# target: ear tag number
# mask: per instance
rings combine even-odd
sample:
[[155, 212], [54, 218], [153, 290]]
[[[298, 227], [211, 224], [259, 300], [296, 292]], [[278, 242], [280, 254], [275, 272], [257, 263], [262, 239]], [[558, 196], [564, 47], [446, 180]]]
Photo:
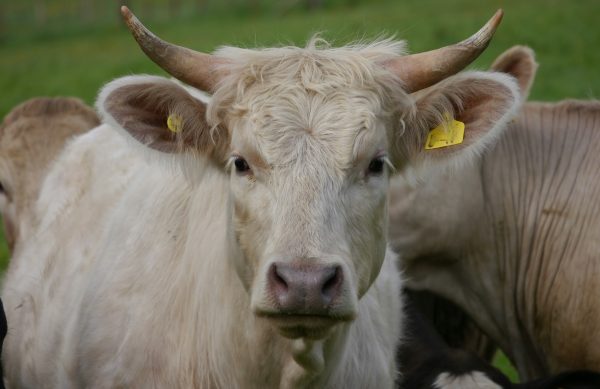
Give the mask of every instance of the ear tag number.
[[182, 128], [183, 122], [181, 117], [177, 115], [169, 115], [167, 121], [167, 126], [170, 131], [176, 133], [180, 132]]
[[462, 143], [464, 138], [464, 134], [465, 124], [452, 118], [447, 113], [445, 116], [446, 121], [438, 126], [430, 130], [426, 141], [425, 148], [426, 150], [446, 147]]

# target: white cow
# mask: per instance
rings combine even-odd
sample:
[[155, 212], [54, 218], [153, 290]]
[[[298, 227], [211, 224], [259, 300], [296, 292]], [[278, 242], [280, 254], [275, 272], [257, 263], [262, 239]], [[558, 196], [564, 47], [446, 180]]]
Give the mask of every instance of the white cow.
[[[484, 50], [502, 14], [497, 14], [480, 32], [461, 44], [410, 56], [401, 56], [403, 43], [388, 41], [332, 49], [315, 39], [305, 48], [292, 47], [257, 50], [225, 48], [211, 56], [168, 44], [149, 33], [125, 7], [123, 13], [138, 42], [149, 56], [176, 77], [214, 95], [208, 104], [200, 102], [175, 82], [156, 76], [123, 77], [106, 85], [96, 103], [106, 123], [69, 145], [46, 178], [36, 209], [43, 216], [37, 234], [10, 266], [3, 292], [10, 329], [3, 355], [9, 385], [22, 387], [301, 388], [390, 388], [396, 379], [395, 352], [401, 332], [400, 280], [394, 255], [387, 248], [387, 196], [390, 173], [412, 162], [432, 165], [450, 160], [464, 161], [494, 139], [519, 106], [518, 87], [509, 76], [475, 71], [452, 76]], [[422, 152], [427, 134], [447, 113], [461, 119], [468, 126], [463, 144], [454, 148]], [[407, 93], [427, 87], [443, 79], [416, 101]]]

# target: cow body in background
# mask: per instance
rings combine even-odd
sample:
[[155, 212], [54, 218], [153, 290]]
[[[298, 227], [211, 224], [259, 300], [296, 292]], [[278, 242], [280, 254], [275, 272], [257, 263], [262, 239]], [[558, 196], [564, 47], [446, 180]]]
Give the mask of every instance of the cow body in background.
[[5, 236], [11, 251], [19, 248], [17, 243], [26, 240], [36, 224], [33, 208], [46, 173], [53, 162], [69, 139], [99, 125], [99, 119], [95, 112], [78, 99], [61, 97], [53, 98], [40, 97], [29, 100], [15, 107], [4, 119], [0, 128], [0, 210], [4, 224]]
[[[18, 387], [213, 387], [232, 388], [393, 387], [396, 377], [395, 355], [401, 332], [400, 279], [395, 258], [387, 246], [387, 195], [391, 164], [399, 169], [408, 164], [445, 164], [451, 158], [464, 162], [494, 140], [520, 104], [516, 83], [510, 77], [496, 73], [467, 72], [452, 76], [486, 47], [501, 14], [497, 14], [479, 33], [461, 44], [411, 56], [401, 56], [402, 43], [386, 41], [333, 49], [315, 39], [305, 48], [292, 47], [258, 50], [224, 48], [212, 56], [170, 45], [148, 32], [125, 7], [123, 13], [137, 41], [151, 58], [181, 80], [212, 93], [210, 103], [201, 102], [176, 83], [165, 78], [149, 76], [124, 77], [108, 84], [99, 95], [97, 106], [107, 124], [79, 137], [65, 149], [47, 176], [37, 202], [40, 220], [35, 236], [10, 266], [3, 291], [9, 329], [4, 352], [7, 381]], [[472, 130], [465, 135], [465, 143], [449, 152], [422, 153], [428, 132], [448, 114], [463, 118]], [[442, 81], [415, 99], [408, 93]]]
[[523, 380], [571, 369], [600, 370], [600, 353], [597, 341], [600, 330], [600, 306], [596, 298], [600, 292], [600, 248], [597, 237], [600, 232], [600, 172], [597, 168], [600, 145], [600, 102], [567, 100], [557, 103], [527, 103], [496, 144], [479, 158], [477, 163], [452, 170], [441, 169], [425, 182], [399, 180], [393, 183], [390, 209], [392, 246], [401, 254], [410, 288], [429, 291], [449, 299], [465, 311], [514, 361]]
[[[461, 308], [444, 298], [425, 290], [418, 291], [413, 290], [409, 291], [414, 305], [413, 309], [418, 311], [431, 322], [447, 344], [452, 348], [461, 349], [472, 352], [490, 363], [497, 350], [496, 345]], [[518, 45], [510, 48], [498, 56], [490, 67], [491, 71], [501, 72], [514, 76], [519, 85], [522, 100], [526, 101], [534, 81], [538, 66], [535, 60], [534, 51], [529, 47]]]

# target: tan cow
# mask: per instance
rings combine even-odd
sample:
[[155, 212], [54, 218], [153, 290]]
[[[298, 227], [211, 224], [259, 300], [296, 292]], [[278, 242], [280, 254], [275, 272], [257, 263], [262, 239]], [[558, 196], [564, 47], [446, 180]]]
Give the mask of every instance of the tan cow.
[[15, 107], [4, 119], [0, 127], [0, 210], [4, 224], [5, 235], [11, 251], [18, 248], [17, 242], [25, 240], [29, 231], [35, 227], [35, 217], [32, 209], [49, 166], [60, 152], [68, 139], [99, 125], [99, 119], [95, 112], [78, 99], [56, 97], [58, 98], [34, 98]]
[[[2, 293], [10, 328], [3, 354], [8, 382], [15, 386], [35, 387], [296, 388], [392, 388], [397, 375], [395, 356], [401, 329], [400, 281], [396, 259], [387, 246], [387, 199], [390, 174], [410, 163], [434, 166], [456, 161], [464, 162], [496, 138], [521, 104], [514, 79], [497, 73], [467, 72], [452, 76], [484, 50], [502, 14], [497, 14], [479, 33], [457, 45], [414, 55], [402, 55], [404, 44], [390, 40], [336, 48], [314, 39], [304, 48], [292, 47], [252, 50], [224, 47], [211, 56], [168, 44], [147, 31], [125, 7], [123, 13], [140, 46], [151, 58], [180, 80], [213, 94], [209, 103], [200, 102], [177, 83], [158, 76], [129, 76], [110, 82], [101, 92], [96, 104], [106, 124], [80, 137], [66, 148], [45, 181], [36, 209], [44, 211], [35, 238], [10, 267]], [[460, 147], [427, 154], [422, 152], [428, 132], [447, 114], [462, 118], [471, 128]], [[408, 94], [441, 81], [417, 99]]]
[[[524, 380], [572, 369], [600, 370], [600, 304], [596, 301], [600, 291], [600, 244], [597, 236], [600, 229], [600, 172], [597, 168], [600, 145], [600, 102], [568, 100], [556, 103], [527, 102], [495, 145], [472, 164], [452, 170], [441, 168], [429, 173], [427, 180], [399, 180], [393, 183], [390, 208], [390, 238], [393, 246], [401, 255], [406, 272], [407, 284], [412, 289], [429, 291], [448, 299], [467, 312], [484, 332], [510, 356]], [[507, 56], [495, 63], [496, 69], [517, 74], [526, 95], [535, 73], [535, 66], [521, 61], [522, 69]]]
[[[491, 362], [497, 350], [496, 346], [459, 307], [445, 299], [426, 291], [405, 290], [424, 316], [431, 320], [442, 337], [452, 347], [464, 349], [474, 352], [484, 359]], [[527, 99], [538, 68], [533, 50], [525, 46], [514, 46], [502, 53], [493, 63], [490, 70], [509, 74], [517, 79], [523, 102]], [[398, 204], [397, 197], [402, 195], [402, 191], [397, 189], [392, 192], [392, 204]], [[392, 224], [392, 233], [395, 229], [395, 224]], [[401, 184], [401, 180], [395, 182]]]

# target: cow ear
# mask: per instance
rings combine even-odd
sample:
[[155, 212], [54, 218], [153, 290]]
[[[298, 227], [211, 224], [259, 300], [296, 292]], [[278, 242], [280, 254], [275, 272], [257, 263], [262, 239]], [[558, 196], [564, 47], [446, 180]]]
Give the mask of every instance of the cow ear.
[[[416, 109], [412, 117], [404, 117], [402, 130], [398, 135], [392, 154], [392, 161], [396, 166], [401, 167], [407, 164], [416, 167], [420, 167], [446, 161], [450, 159], [454, 162], [463, 162], [480, 153], [497, 138], [509, 120], [513, 119], [520, 104], [518, 88], [513, 78], [505, 74], [486, 72], [464, 72], [449, 78], [427, 89], [414, 94]], [[442, 141], [435, 142], [434, 133], [442, 136]], [[460, 127], [464, 125], [463, 131], [453, 131], [456, 126]], [[444, 140], [451, 140], [447, 145]], [[464, 133], [461, 140], [460, 132]]]
[[495, 60], [491, 67], [491, 71], [506, 73], [516, 78], [520, 88], [522, 100], [525, 101], [529, 94], [537, 71], [538, 65], [536, 61], [534, 52], [531, 48], [517, 45], [519, 46], [514, 46], [503, 53]]
[[165, 78], [153, 76], [130, 76], [115, 80], [106, 85], [101, 92], [96, 105], [105, 122], [119, 129], [123, 130], [145, 146], [166, 153], [199, 153], [220, 163], [225, 161], [225, 155], [229, 142], [227, 131], [223, 131], [219, 128], [212, 129], [206, 119], [206, 105], [189, 93], [186, 89], [174, 82]]

